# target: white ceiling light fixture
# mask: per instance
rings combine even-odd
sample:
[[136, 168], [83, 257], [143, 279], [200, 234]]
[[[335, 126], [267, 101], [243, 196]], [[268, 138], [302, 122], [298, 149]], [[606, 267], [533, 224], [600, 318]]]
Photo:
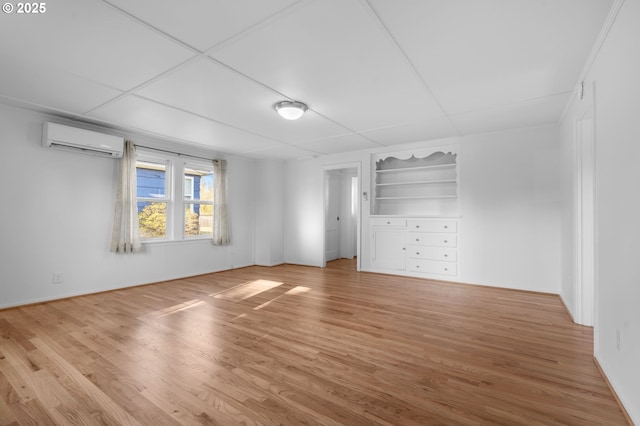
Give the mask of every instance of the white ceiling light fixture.
[[308, 108], [306, 104], [296, 101], [280, 101], [273, 106], [280, 116], [288, 120], [296, 120], [300, 118]]

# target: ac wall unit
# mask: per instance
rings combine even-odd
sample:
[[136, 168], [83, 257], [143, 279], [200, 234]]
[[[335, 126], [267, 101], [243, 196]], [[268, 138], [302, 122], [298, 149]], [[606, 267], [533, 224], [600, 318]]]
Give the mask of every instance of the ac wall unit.
[[119, 158], [123, 156], [124, 138], [97, 132], [49, 122], [44, 122], [43, 137], [42, 142], [43, 146], [88, 154], [115, 158]]

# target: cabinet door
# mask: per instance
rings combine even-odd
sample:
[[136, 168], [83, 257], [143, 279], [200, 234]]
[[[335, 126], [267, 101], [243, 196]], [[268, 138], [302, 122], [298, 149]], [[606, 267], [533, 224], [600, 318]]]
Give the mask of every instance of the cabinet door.
[[372, 263], [374, 268], [381, 269], [405, 270], [406, 261], [405, 260], [405, 229], [381, 228], [374, 227], [372, 236], [373, 242], [373, 256]]

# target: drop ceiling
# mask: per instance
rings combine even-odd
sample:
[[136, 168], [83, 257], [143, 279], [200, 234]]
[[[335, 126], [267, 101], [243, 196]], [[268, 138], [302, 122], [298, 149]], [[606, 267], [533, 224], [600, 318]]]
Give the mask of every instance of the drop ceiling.
[[[431, 139], [557, 123], [576, 86], [582, 70], [612, 6], [612, 0], [214, 0], [173, 1], [161, 0], [60, 0], [46, 3], [46, 13], [36, 15], [1, 14], [0, 19], [0, 102], [19, 105], [110, 128], [252, 157], [287, 159], [381, 147]], [[282, 120], [271, 107], [275, 102], [288, 99], [305, 102], [310, 108], [299, 121]]]

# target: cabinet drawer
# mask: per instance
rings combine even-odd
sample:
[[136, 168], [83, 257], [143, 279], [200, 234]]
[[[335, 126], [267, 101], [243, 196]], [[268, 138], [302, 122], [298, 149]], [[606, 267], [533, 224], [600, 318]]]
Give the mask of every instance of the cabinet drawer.
[[379, 226], [400, 227], [406, 227], [406, 219], [402, 218], [371, 218], [371, 226]]
[[457, 247], [457, 236], [449, 234], [423, 233], [417, 232], [412, 232], [408, 234], [408, 243], [414, 245], [432, 246], [441, 247]]
[[407, 221], [408, 231], [425, 232], [455, 233], [457, 232], [457, 223], [455, 220], [437, 219], [433, 220], [421, 219], [411, 219]]
[[457, 261], [457, 252], [455, 248], [432, 247], [424, 246], [417, 246], [411, 245], [407, 247], [407, 257], [411, 259], [418, 259], [439, 260], [453, 262]]
[[435, 274], [448, 275], [457, 275], [457, 264], [452, 262], [437, 261], [431, 260], [423, 260], [409, 259], [407, 263], [407, 269], [412, 272], [419, 272]]

